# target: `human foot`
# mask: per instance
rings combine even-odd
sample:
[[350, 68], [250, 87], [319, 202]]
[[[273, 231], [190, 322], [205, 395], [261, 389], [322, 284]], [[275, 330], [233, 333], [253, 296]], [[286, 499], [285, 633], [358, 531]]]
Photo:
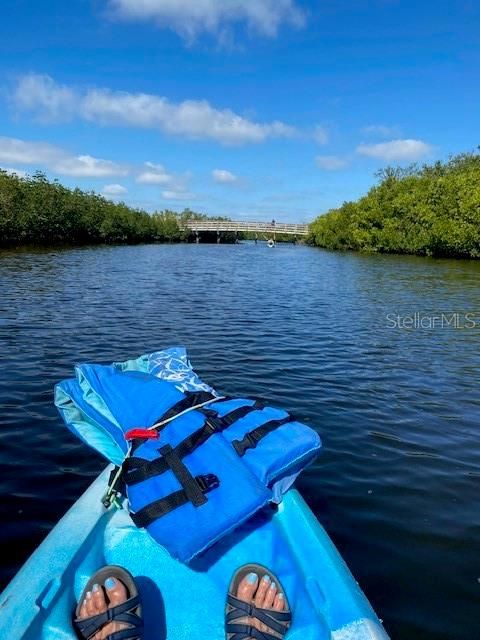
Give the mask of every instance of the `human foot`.
[[[79, 619], [81, 620], [104, 613], [107, 609], [126, 602], [127, 598], [127, 591], [125, 585], [111, 576], [105, 580], [104, 585], [94, 584], [92, 590], [87, 592], [80, 609]], [[89, 638], [93, 640], [105, 640], [110, 634], [129, 627], [126, 623], [110, 622]]]
[[[115, 640], [116, 635], [134, 640], [140, 640], [143, 627], [138, 592], [132, 576], [127, 572], [119, 567], [106, 567], [101, 570], [89, 581], [76, 610], [74, 625], [80, 638], [84, 640]], [[130, 630], [130, 635], [125, 635], [127, 630]]]
[[245, 638], [266, 638], [258, 633], [265, 634], [267, 638], [283, 638], [290, 625], [291, 616], [283, 590], [271, 573], [266, 571], [261, 567], [254, 565], [248, 568], [257, 569], [247, 572], [243, 571], [238, 577], [233, 579], [227, 603], [227, 637], [233, 637], [236, 633], [241, 634]]

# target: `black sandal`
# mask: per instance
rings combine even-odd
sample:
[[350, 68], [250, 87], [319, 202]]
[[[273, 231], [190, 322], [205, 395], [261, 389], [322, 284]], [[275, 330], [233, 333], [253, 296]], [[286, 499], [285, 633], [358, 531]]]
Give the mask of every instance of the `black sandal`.
[[[249, 564], [240, 568], [234, 575], [230, 584], [226, 604], [226, 634], [227, 640], [280, 640], [285, 636], [290, 626], [292, 616], [285, 592], [278, 578], [270, 571], [261, 565], [257, 564]], [[285, 608], [282, 612], [270, 608], [266, 609], [257, 608], [253, 602], [249, 603], [239, 599], [236, 595], [240, 583], [246, 575], [253, 572], [257, 574], [260, 581], [262, 575], [268, 575], [273, 583], [275, 582], [278, 588], [278, 593], [282, 593], [285, 601]], [[256, 619], [269, 628], [269, 632], [262, 631], [248, 624], [235, 622], [246, 617]]]
[[[73, 624], [78, 636], [81, 640], [88, 640], [110, 622], [122, 623], [130, 626], [108, 635], [107, 640], [140, 640], [143, 636], [143, 620], [139, 593], [133, 577], [128, 571], [118, 566], [112, 565], [103, 567], [91, 577], [84, 589], [77, 605], [73, 620]], [[79, 619], [81, 607], [87, 592], [92, 590], [94, 584], [102, 585], [109, 576], [119, 580], [126, 587], [128, 599], [121, 604], [108, 608], [105, 612], [86, 618]]]

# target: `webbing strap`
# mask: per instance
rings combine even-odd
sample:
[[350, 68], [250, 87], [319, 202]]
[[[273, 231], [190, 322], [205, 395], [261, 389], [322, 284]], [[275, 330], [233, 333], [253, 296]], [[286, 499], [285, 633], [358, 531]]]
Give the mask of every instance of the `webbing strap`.
[[166, 463], [182, 486], [188, 499], [196, 507], [206, 503], [207, 499], [200, 489], [198, 484], [181, 459], [176, 451], [168, 444], [159, 449], [159, 451]]
[[[224, 425], [224, 428], [228, 428], [237, 421], [254, 411], [263, 409], [265, 405], [259, 401], [255, 401], [253, 405], [242, 406], [232, 410], [221, 417], [219, 415], [217, 419]], [[217, 411], [213, 409], [205, 408], [207, 409], [201, 409], [202, 412], [207, 415], [217, 415]]]
[[234, 440], [232, 444], [238, 455], [243, 456], [246, 452], [248, 450], [256, 447], [261, 440], [270, 433], [282, 425], [296, 420], [293, 416], [289, 415], [282, 419], [272, 420], [256, 428], [245, 435], [242, 440]]
[[[170, 467], [166, 460], [163, 456], [151, 461], [146, 460], [133, 456], [125, 458], [123, 465], [123, 475], [125, 483], [130, 486], [166, 472]], [[204, 425], [177, 445], [173, 450], [178, 458], [182, 459], [204, 443], [214, 433], [220, 431], [222, 427], [215, 418], [207, 418]]]
[[[171, 511], [190, 502], [190, 500], [185, 489], [181, 489], [163, 498], [153, 502], [135, 513], [130, 514], [133, 521], [137, 527], [141, 528], [146, 527], [159, 518], [165, 515]], [[204, 494], [219, 486], [219, 481], [216, 475], [208, 474], [207, 475], [197, 476], [191, 479], [196, 483], [198, 491], [202, 494], [203, 501], [207, 500]]]
[[197, 392], [185, 392], [185, 397], [176, 403], [161, 416], [155, 420], [154, 424], [162, 422], [171, 418], [191, 407], [195, 406], [195, 405], [204, 403], [217, 397], [210, 392], [206, 391], [199, 391]]
[[[235, 422], [252, 412], [263, 408], [265, 405], [257, 400], [253, 405], [244, 406], [233, 410], [220, 418], [213, 409], [198, 409], [207, 417], [204, 425], [190, 436], [185, 439], [175, 447], [175, 451], [178, 457], [182, 459], [204, 443], [214, 433], [218, 433], [229, 427]], [[160, 475], [168, 470], [169, 466], [163, 458], [158, 458], [152, 461], [148, 461], [135, 456], [131, 456], [126, 458], [123, 464], [123, 479], [127, 485], [133, 485], [152, 477]], [[168, 411], [173, 411], [173, 407]]]

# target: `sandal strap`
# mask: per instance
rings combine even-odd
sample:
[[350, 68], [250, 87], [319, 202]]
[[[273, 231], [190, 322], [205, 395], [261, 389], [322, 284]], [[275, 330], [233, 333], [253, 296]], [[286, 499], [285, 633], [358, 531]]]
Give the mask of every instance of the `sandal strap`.
[[228, 603], [233, 607], [240, 609], [244, 611], [249, 611], [253, 609], [260, 611], [265, 611], [269, 615], [275, 619], [280, 622], [290, 622], [292, 618], [292, 615], [290, 611], [278, 611], [271, 609], [261, 609], [256, 607], [252, 604], [240, 599], [236, 596], [230, 593], [229, 593], [227, 597]]
[[[77, 618], [74, 619], [74, 624], [77, 630], [84, 639], [87, 640], [101, 629], [107, 624], [112, 621], [130, 624], [132, 629], [136, 631], [138, 637], [138, 630], [143, 627], [143, 621], [133, 610], [139, 606], [140, 602], [139, 596], [135, 595], [122, 603], [113, 607], [109, 608], [103, 613], [81, 619]], [[112, 640], [117, 640], [117, 638], [112, 638]]]
[[[261, 631], [255, 627], [245, 624], [226, 624], [226, 630], [227, 634], [232, 634], [228, 640], [249, 640], [252, 638], [255, 640], [279, 640], [279, 637], [266, 632]], [[284, 632], [286, 632], [285, 628]]]
[[244, 617], [251, 617], [255, 618], [283, 637], [288, 630], [287, 623], [291, 621], [291, 612], [287, 611], [280, 612], [270, 609], [257, 608], [253, 603], [249, 603], [239, 599], [231, 594], [228, 594], [227, 599], [228, 604], [233, 608], [227, 613], [226, 620], [228, 624]]
[[141, 640], [142, 636], [138, 628], [129, 628], [120, 630], [108, 635], [105, 640]]

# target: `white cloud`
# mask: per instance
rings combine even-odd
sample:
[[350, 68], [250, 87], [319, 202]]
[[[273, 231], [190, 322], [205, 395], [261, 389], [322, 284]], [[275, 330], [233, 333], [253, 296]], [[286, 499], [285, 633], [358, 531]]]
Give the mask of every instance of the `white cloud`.
[[399, 128], [395, 126], [375, 125], [370, 125], [362, 128], [361, 132], [366, 135], [378, 136], [387, 138], [399, 135]]
[[6, 167], [0, 167], [0, 171], [3, 171], [10, 175], [17, 176], [21, 178], [22, 178], [26, 177], [27, 173], [26, 171], [17, 169], [16, 168]]
[[276, 36], [281, 25], [285, 24], [301, 27], [305, 22], [305, 16], [294, 0], [108, 0], [114, 15], [127, 20], [154, 21], [158, 26], [170, 28], [186, 39], [190, 41], [203, 32], [218, 36], [223, 40], [228, 39], [228, 35], [235, 23], [245, 23], [249, 29], [262, 35], [272, 37]]
[[361, 155], [380, 159], [388, 161], [414, 161], [428, 154], [432, 150], [432, 146], [420, 140], [410, 139], [398, 139], [387, 142], [375, 144], [361, 144], [356, 148], [356, 152]]
[[163, 165], [150, 162], [145, 162], [141, 171], [136, 178], [137, 183], [148, 185], [160, 185], [165, 188], [162, 192], [162, 197], [171, 200], [191, 200], [194, 196], [188, 190], [188, 184], [191, 177], [191, 173], [186, 173], [179, 175], [173, 174], [168, 172]]
[[127, 188], [120, 184], [116, 183], [112, 184], [105, 185], [103, 189], [102, 188], [102, 193], [105, 195], [118, 196], [125, 194], [128, 192]]
[[314, 139], [318, 144], [323, 145], [327, 144], [329, 140], [329, 135], [328, 130], [324, 127], [317, 125], [314, 130], [314, 131], [313, 135]]
[[143, 184], [158, 185], [166, 185], [171, 184], [174, 180], [174, 176], [166, 172], [164, 166], [160, 164], [155, 164], [151, 162], [145, 162], [145, 168], [136, 178], [136, 182]]
[[334, 171], [343, 169], [348, 166], [348, 160], [339, 156], [331, 155], [316, 156], [316, 163], [318, 167], [324, 170], [330, 171]]
[[123, 176], [129, 174], [127, 169], [111, 161], [102, 159], [98, 159], [88, 155], [70, 156], [66, 155], [63, 158], [59, 158], [52, 166], [53, 170], [62, 175], [66, 175], [74, 177], [100, 177]]
[[223, 169], [214, 169], [212, 172], [212, 176], [214, 181], [221, 184], [230, 184], [234, 183], [238, 181], [238, 177], [234, 174], [227, 170]]
[[0, 162], [16, 163], [31, 166], [40, 169], [49, 169], [58, 174], [76, 177], [100, 177], [123, 176], [128, 174], [128, 169], [111, 161], [95, 158], [89, 155], [74, 155], [61, 148], [48, 143], [24, 141], [19, 139], [4, 137], [0, 137]]
[[37, 142], [26, 142], [18, 139], [6, 137], [0, 137], [0, 161], [32, 165], [32, 164], [49, 165], [57, 160], [61, 151], [59, 148], [47, 143]]
[[170, 200], [190, 200], [194, 199], [194, 195], [186, 191], [180, 190], [179, 191], [175, 190], [163, 190], [162, 193], [162, 198]]
[[[237, 114], [229, 109], [216, 109], [206, 100], [186, 100], [176, 104], [163, 97], [149, 94], [114, 91], [107, 89], [90, 89], [83, 92], [72, 90], [57, 84], [49, 76], [30, 74], [20, 78], [11, 97], [13, 103], [19, 110], [33, 113], [39, 120], [48, 121], [78, 118], [99, 124], [155, 129], [167, 134], [181, 136], [192, 139], [206, 139], [229, 145], [263, 142], [269, 138], [290, 138], [297, 134], [296, 129], [282, 122], [258, 123]], [[58, 106], [63, 101], [68, 103], [63, 111]]]
[[33, 111], [37, 112], [39, 120], [46, 122], [55, 121], [68, 121], [72, 116], [75, 111], [76, 105], [76, 96], [74, 91], [67, 86], [56, 83], [50, 76], [31, 73], [25, 75], [20, 78], [14, 91], [11, 96], [11, 100], [16, 107], [23, 111]]

